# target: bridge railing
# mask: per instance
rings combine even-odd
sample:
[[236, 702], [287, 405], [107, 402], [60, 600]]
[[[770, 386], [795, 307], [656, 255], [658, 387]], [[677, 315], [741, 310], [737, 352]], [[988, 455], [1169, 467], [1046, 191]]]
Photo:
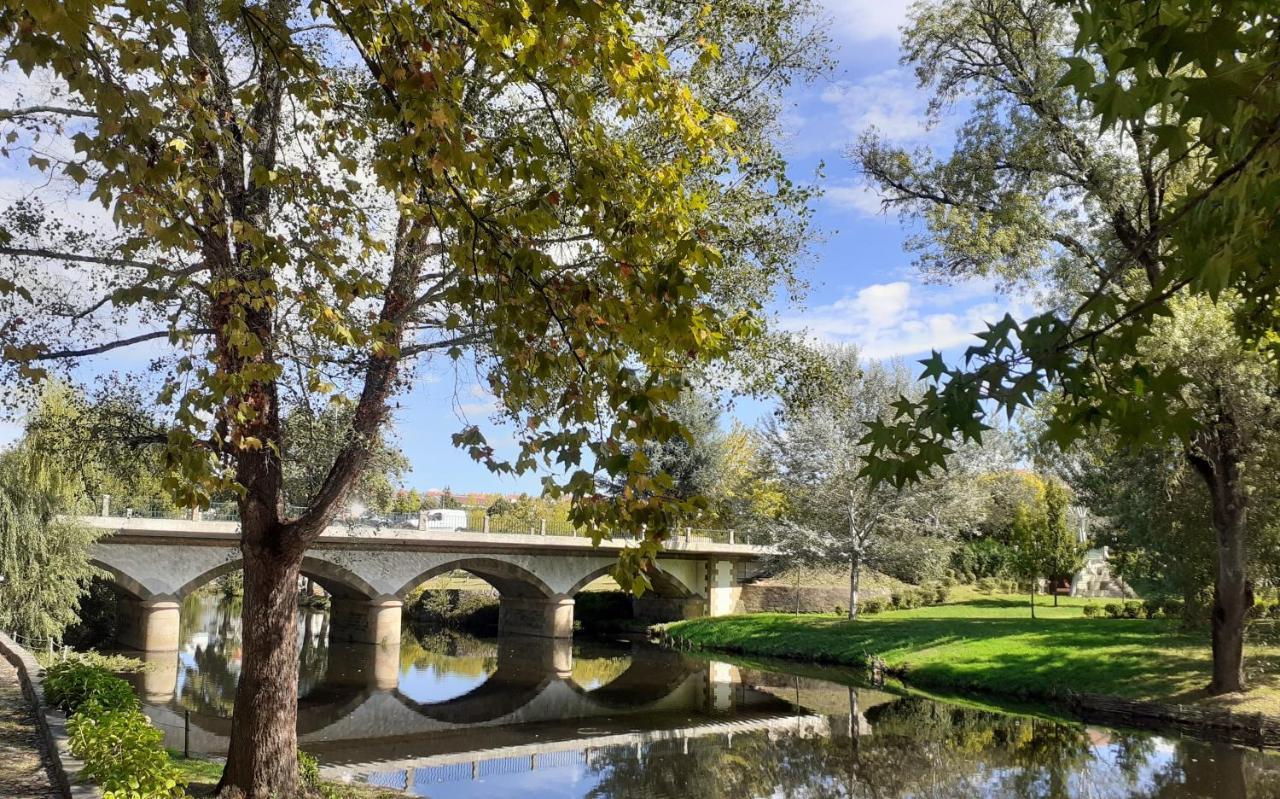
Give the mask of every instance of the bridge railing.
[[[427, 520], [427, 510], [416, 512], [390, 512], [366, 511], [357, 515], [346, 515], [335, 520], [334, 526], [347, 529], [350, 535], [396, 535], [429, 534], [433, 532], [466, 532], [480, 534], [503, 534], [590, 537], [589, 531], [577, 527], [567, 519], [540, 517], [520, 518], [505, 514], [490, 516], [482, 509], [468, 509], [464, 527], [441, 527]], [[160, 500], [138, 503], [115, 503], [107, 496], [96, 503], [84, 502], [85, 515], [126, 519], [132, 518], [238, 522], [240, 516], [236, 502], [214, 502], [204, 509], [181, 508]], [[696, 541], [726, 544], [765, 544], [759, 536], [729, 529], [681, 526], [671, 530], [670, 541]], [[288, 505], [285, 510], [287, 515], [297, 516], [305, 509], [299, 506]], [[624, 532], [610, 536], [616, 538], [635, 538], [631, 532]]]

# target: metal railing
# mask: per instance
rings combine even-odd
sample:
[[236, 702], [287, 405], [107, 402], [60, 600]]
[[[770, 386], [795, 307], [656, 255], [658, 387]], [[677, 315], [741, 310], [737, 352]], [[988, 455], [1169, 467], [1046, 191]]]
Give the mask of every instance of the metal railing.
[[[450, 520], [432, 520], [428, 517], [435, 509], [425, 509], [415, 512], [385, 512], [366, 510], [358, 514], [348, 514], [335, 519], [334, 526], [347, 528], [350, 535], [377, 534], [382, 531], [430, 533], [435, 532], [467, 532], [481, 534], [543, 535], [591, 538], [591, 532], [563, 518], [526, 517], [510, 514], [489, 515], [484, 509], [465, 509], [466, 519], [463, 526], [457, 526]], [[182, 508], [160, 500], [143, 503], [114, 503], [109, 496], [104, 496], [85, 514], [111, 518], [170, 519], [174, 520], [238, 522], [239, 518], [238, 504], [234, 502], [216, 502], [203, 509]], [[754, 536], [730, 529], [679, 526], [671, 530], [667, 540], [672, 543], [699, 541], [726, 544], [751, 544]], [[633, 539], [639, 537], [632, 531], [606, 532], [604, 538]], [[298, 516], [306, 509], [301, 506], [289, 505], [284, 509], [288, 516]]]

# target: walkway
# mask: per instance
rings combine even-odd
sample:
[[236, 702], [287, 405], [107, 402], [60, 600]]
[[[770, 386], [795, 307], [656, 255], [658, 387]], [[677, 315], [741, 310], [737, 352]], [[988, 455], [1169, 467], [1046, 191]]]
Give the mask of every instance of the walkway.
[[22, 692], [16, 670], [4, 659], [0, 657], [0, 797], [7, 799], [54, 799], [61, 796], [49, 778], [39, 734], [36, 728], [33, 713]]

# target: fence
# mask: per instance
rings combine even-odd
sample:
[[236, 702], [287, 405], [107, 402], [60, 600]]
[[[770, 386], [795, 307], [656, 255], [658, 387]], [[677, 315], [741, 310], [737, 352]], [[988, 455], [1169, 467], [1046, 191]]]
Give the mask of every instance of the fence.
[[[438, 527], [426, 519], [427, 510], [415, 512], [384, 512], [365, 510], [357, 514], [347, 514], [335, 520], [334, 525], [347, 528], [352, 535], [376, 534], [380, 531], [454, 531], [490, 534], [546, 535], [590, 538], [592, 533], [564, 518], [528, 517], [508, 513], [489, 515], [483, 508], [465, 509], [466, 521], [464, 527]], [[233, 522], [239, 519], [238, 505], [234, 502], [214, 502], [204, 509], [181, 508], [160, 500], [132, 504], [114, 503], [110, 497], [104, 495], [96, 505], [89, 501], [80, 503], [86, 514], [115, 518], [135, 518]], [[697, 541], [727, 544], [749, 544], [760, 537], [729, 529], [677, 526], [669, 534], [668, 541]], [[604, 538], [636, 538], [632, 531], [612, 532], [606, 530]], [[300, 506], [289, 505], [284, 509], [287, 516], [296, 517], [306, 509]]]

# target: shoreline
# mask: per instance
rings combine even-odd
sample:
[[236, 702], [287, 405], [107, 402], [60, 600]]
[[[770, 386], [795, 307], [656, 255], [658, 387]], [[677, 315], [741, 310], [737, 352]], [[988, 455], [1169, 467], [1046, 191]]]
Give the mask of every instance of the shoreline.
[[[1003, 692], [971, 681], [931, 678], [927, 670], [913, 670], [909, 663], [885, 664], [878, 653], [866, 651], [859, 657], [843, 657], [829, 652], [811, 651], [783, 654], [741, 643], [710, 643], [688, 634], [688, 621], [650, 627], [650, 640], [673, 650], [708, 655], [721, 654], [740, 659], [746, 664], [768, 669], [771, 662], [778, 668], [809, 665], [832, 673], [808, 675], [827, 680], [956, 703], [994, 701], [996, 706], [1007, 702], [1011, 707], [1003, 711], [1043, 715], [1081, 722], [1203, 739], [1259, 749], [1280, 750], [1280, 716], [1181, 702], [1137, 698], [1051, 686], [1037, 690], [1022, 688]], [[873, 662], [879, 660], [885, 679], [880, 685], [869, 678]], [[699, 620], [704, 627], [715, 622]], [[741, 617], [722, 617], [725, 621]]]

